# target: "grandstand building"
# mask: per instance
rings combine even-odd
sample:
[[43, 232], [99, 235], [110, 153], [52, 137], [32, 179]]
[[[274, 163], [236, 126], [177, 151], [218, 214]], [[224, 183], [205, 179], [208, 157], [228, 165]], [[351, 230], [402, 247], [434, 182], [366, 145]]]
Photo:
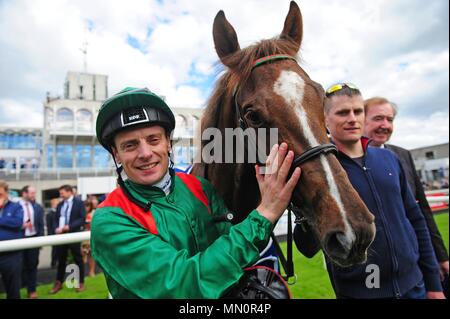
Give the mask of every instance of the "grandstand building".
[[422, 181], [437, 188], [444, 186], [445, 180], [448, 185], [449, 171], [449, 143], [447, 143], [417, 148], [410, 151], [412, 155], [418, 174]]
[[[68, 72], [64, 84], [64, 92], [63, 97], [51, 97], [48, 93], [43, 106], [44, 122], [42, 128], [0, 127], [0, 178], [8, 181], [12, 190], [17, 190], [28, 184], [34, 185], [37, 189], [37, 200], [47, 205], [50, 199], [58, 196], [58, 187], [64, 184], [78, 186], [81, 178], [86, 185], [86, 178], [115, 177], [114, 165], [110, 155], [97, 141], [95, 133], [95, 125], [98, 112], [103, 101], [108, 98], [108, 79], [106, 75], [72, 72]], [[172, 107], [176, 120], [176, 129], [173, 135], [174, 164], [181, 168], [186, 168], [192, 161], [194, 153], [193, 139], [202, 112], [202, 108], [180, 108]]]

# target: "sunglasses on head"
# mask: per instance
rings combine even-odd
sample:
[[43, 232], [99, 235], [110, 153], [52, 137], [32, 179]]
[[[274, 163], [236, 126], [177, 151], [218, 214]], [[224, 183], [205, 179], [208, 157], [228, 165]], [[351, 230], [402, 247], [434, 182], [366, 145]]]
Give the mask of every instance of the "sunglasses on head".
[[354, 84], [350, 83], [338, 83], [333, 85], [326, 90], [326, 95], [328, 96], [341, 90], [347, 87], [354, 90], [359, 90]]

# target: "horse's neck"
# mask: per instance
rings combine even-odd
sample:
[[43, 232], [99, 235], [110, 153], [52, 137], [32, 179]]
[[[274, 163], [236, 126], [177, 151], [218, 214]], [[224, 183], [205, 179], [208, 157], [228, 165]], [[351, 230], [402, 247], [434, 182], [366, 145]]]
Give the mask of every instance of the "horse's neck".
[[236, 204], [236, 211], [241, 219], [241, 220], [245, 218], [252, 210], [256, 208], [260, 200], [260, 194], [258, 185], [255, 176], [254, 170], [252, 169], [250, 164], [245, 164], [240, 167], [242, 171], [236, 175], [240, 177], [236, 184], [235, 200]]
[[[235, 212], [237, 222], [243, 220], [257, 205], [260, 199], [259, 189], [256, 180], [254, 171], [251, 164], [203, 164], [195, 164], [191, 173], [208, 179], [213, 185], [218, 193], [223, 199], [228, 208]], [[231, 111], [234, 106], [232, 97], [227, 94], [226, 90], [224, 90], [221, 97], [214, 106], [214, 112], [210, 112], [207, 117], [209, 121], [205, 122], [203, 129], [210, 127], [214, 127], [220, 129], [223, 137], [225, 128], [236, 127], [236, 120], [234, 112]], [[222, 141], [222, 145], [225, 145], [225, 141]]]

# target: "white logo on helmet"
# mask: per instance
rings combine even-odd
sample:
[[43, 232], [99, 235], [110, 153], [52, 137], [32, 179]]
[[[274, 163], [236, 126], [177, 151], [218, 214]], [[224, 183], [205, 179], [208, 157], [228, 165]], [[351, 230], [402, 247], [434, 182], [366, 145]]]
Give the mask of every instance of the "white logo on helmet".
[[136, 120], [140, 118], [140, 115], [134, 115], [129, 117], [129, 121], [131, 121]]
[[121, 113], [120, 116], [122, 127], [124, 127], [137, 124], [140, 123], [149, 122], [149, 117], [147, 112], [144, 107], [143, 109], [142, 107], [143, 114], [134, 114], [126, 117], [128, 119], [127, 122], [128, 123], [125, 123], [124, 118], [124, 112]]

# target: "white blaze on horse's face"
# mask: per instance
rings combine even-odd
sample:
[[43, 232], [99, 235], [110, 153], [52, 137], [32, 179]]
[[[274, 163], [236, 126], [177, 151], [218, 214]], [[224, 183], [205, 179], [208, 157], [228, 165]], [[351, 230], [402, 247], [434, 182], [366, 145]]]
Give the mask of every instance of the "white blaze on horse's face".
[[[303, 100], [305, 83], [302, 77], [298, 73], [291, 71], [283, 70], [274, 85], [274, 92], [284, 98], [287, 104], [293, 108], [300, 122], [300, 126], [306, 139], [312, 148], [319, 145], [319, 144], [310, 127], [307, 115], [302, 105]], [[351, 247], [356, 237], [348, 221], [347, 215], [336, 183], [333, 176], [329, 163], [325, 155], [320, 155], [320, 161], [324, 169], [325, 175], [329, 186], [330, 192], [338, 207], [346, 228], [345, 237], [338, 240], [345, 246]]]

